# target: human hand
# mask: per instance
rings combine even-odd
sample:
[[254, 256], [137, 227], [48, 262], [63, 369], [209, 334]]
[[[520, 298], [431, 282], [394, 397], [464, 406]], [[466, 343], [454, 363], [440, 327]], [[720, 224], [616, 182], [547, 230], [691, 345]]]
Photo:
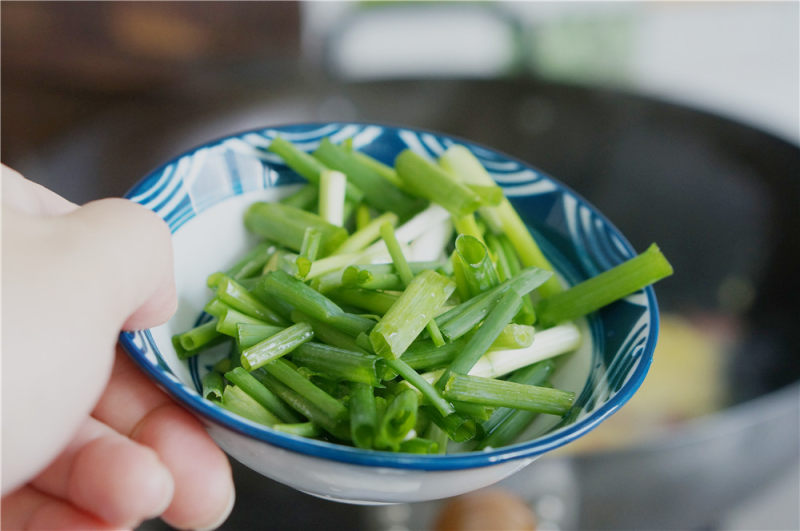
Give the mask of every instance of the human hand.
[[160, 516], [170, 525], [182, 528], [206, 528], [220, 525], [233, 507], [234, 493], [229, 463], [198, 421], [149, 382], [117, 345], [118, 331], [151, 327], [168, 320], [176, 307], [171, 241], [167, 227], [156, 215], [125, 199], [104, 199], [79, 207], [2, 166], [3, 285], [2, 290], [2, 529], [59, 528], [84, 529], [134, 527], [147, 518]]

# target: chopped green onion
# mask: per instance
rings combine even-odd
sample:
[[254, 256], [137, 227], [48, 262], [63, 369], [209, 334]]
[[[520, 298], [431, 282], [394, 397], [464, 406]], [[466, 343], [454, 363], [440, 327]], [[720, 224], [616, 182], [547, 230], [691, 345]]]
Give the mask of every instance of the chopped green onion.
[[388, 448], [397, 451], [401, 443], [416, 424], [418, 404], [417, 394], [408, 388], [394, 396], [387, 406], [379, 422], [375, 445], [380, 448]]
[[328, 167], [345, 173], [348, 177], [363, 193], [364, 202], [381, 211], [388, 211], [395, 212], [400, 218], [405, 219], [410, 217], [424, 207], [424, 202], [406, 193], [383, 177], [371, 167], [365, 164], [345, 148], [332, 143], [327, 139], [323, 139], [319, 146], [314, 152], [314, 156]]
[[250, 420], [264, 425], [271, 426], [281, 421], [237, 386], [226, 386], [222, 398], [221, 405], [226, 409]]
[[209, 345], [219, 338], [220, 333], [216, 330], [217, 319], [213, 319], [209, 321], [181, 334], [175, 336], [186, 353], [199, 351], [203, 347]]
[[357, 307], [379, 315], [384, 315], [397, 300], [397, 296], [393, 294], [358, 288], [339, 288], [332, 291], [328, 294], [330, 298], [338, 303]]
[[300, 423], [278, 424], [273, 424], [272, 429], [285, 433], [302, 437], [311, 438], [319, 436], [321, 432], [318, 426], [312, 422], [298, 422]]
[[386, 212], [365, 224], [344, 241], [334, 252], [334, 254], [342, 254], [358, 252], [363, 250], [380, 237], [380, 228], [384, 223], [388, 223], [392, 226], [396, 225], [398, 221], [397, 215], [392, 212]]
[[347, 180], [346, 176], [342, 172], [334, 170], [325, 170], [320, 174], [319, 195], [319, 213], [320, 217], [329, 223], [340, 227], [343, 226], [344, 220], [345, 190]]
[[481, 198], [473, 191], [459, 182], [442, 169], [411, 150], [406, 149], [397, 156], [395, 163], [397, 173], [410, 189], [418, 195], [438, 204], [447, 209], [454, 217], [460, 217], [473, 213], [482, 203]]
[[355, 446], [362, 448], [369, 449], [373, 447], [377, 430], [377, 411], [373, 388], [372, 386], [360, 383], [354, 385], [350, 400], [350, 427], [351, 437]]
[[652, 244], [646, 251], [614, 267], [576, 285], [563, 292], [544, 299], [537, 305], [536, 310], [539, 319], [545, 324], [550, 325], [580, 317], [642, 289], [647, 286], [672, 274], [673, 269], [656, 244]]
[[279, 332], [285, 328], [277, 326], [263, 324], [243, 323], [236, 323], [236, 337], [237, 343], [240, 349], [244, 349], [250, 347]]
[[225, 309], [218, 320], [216, 327], [217, 331], [228, 336], [236, 338], [238, 334], [237, 325], [241, 324], [268, 325], [268, 323], [242, 313], [232, 308]]
[[338, 422], [346, 419], [348, 415], [348, 411], [340, 401], [326, 393], [307, 379], [301, 375], [286, 362], [281, 359], [277, 359], [272, 362], [264, 365], [263, 370], [299, 394], [304, 397], [323, 413]]
[[456, 252], [462, 263], [467, 286], [472, 296], [477, 295], [499, 284], [499, 279], [488, 250], [483, 242], [474, 237], [461, 234], [456, 239], [455, 244]]
[[255, 202], [247, 210], [245, 214], [245, 226], [252, 232], [285, 246], [294, 251], [300, 251], [306, 228], [311, 227], [318, 229], [322, 234], [322, 250], [324, 255], [329, 254], [341, 244], [347, 237], [347, 231], [341, 227], [337, 226], [326, 221], [318, 215], [289, 206], [278, 203]]
[[241, 363], [244, 368], [250, 371], [263, 366], [287, 354], [302, 344], [310, 340], [314, 335], [312, 328], [308, 323], [300, 323], [291, 326], [274, 335], [273, 335], [254, 345], [243, 350], [241, 354]]
[[215, 401], [222, 401], [225, 384], [222, 376], [223, 375], [216, 371], [211, 371], [202, 377], [202, 396], [207, 399]]
[[297, 208], [302, 210], [311, 211], [312, 207], [316, 206], [318, 201], [319, 188], [312, 184], [305, 184], [295, 192], [279, 200], [280, 203]]
[[225, 378], [234, 384], [284, 423], [296, 423], [302, 420], [276, 396], [273, 392], [268, 389], [251, 374], [241, 367], [237, 367], [225, 374]]
[[455, 285], [447, 278], [432, 271], [425, 271], [414, 278], [406, 289], [373, 329], [369, 337], [371, 343], [376, 353], [384, 358], [397, 358], [402, 354], [437, 313], [455, 289]]
[[358, 351], [348, 350], [317, 342], [308, 342], [295, 349], [291, 356], [293, 362], [308, 368], [327, 378], [367, 384], [373, 386], [378, 386], [380, 382], [377, 365], [379, 360], [376, 356], [366, 355]]
[[500, 300], [491, 310], [483, 323], [469, 340], [463, 349], [446, 369], [443, 375], [437, 382], [437, 386], [441, 389], [447, 382], [452, 373], [467, 374], [474, 365], [489, 348], [517, 312], [521, 306], [521, 299], [519, 294], [512, 289], [506, 292]]
[[453, 373], [449, 376], [444, 389], [444, 394], [448, 399], [494, 406], [515, 408], [556, 415], [564, 415], [571, 407], [575, 398], [575, 393], [544, 387], [521, 384], [502, 380]]
[[216, 297], [234, 309], [245, 314], [270, 324], [281, 325], [287, 325], [286, 321], [279, 315], [255, 297], [234, 280], [226, 276], [224, 276], [218, 280], [216, 290]]
[[[276, 137], [272, 141], [267, 149], [272, 152], [280, 156], [289, 167], [312, 183], [320, 185], [320, 173], [328, 168], [318, 160], [311, 155], [299, 149], [288, 141], [280, 137]], [[363, 193], [353, 184], [348, 182], [346, 190], [346, 196], [350, 199], [357, 202], [363, 198]]]

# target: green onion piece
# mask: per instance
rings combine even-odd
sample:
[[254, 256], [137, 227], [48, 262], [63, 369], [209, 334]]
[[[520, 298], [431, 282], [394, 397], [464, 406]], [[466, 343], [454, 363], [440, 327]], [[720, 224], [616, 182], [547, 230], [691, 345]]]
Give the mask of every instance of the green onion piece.
[[218, 332], [236, 338], [238, 333], [237, 326], [239, 324], [268, 325], [268, 323], [250, 316], [242, 313], [232, 308], [229, 308], [221, 314], [216, 327]]
[[312, 261], [316, 260], [319, 254], [322, 237], [322, 233], [315, 227], [308, 227], [305, 232], [299, 253], [302, 256]]
[[203, 347], [208, 345], [217, 340], [220, 335], [216, 328], [217, 319], [214, 319], [175, 336], [185, 351], [188, 352], [198, 351]]
[[462, 263], [466, 282], [471, 295], [475, 296], [499, 284], [499, 279], [486, 245], [476, 238], [462, 234], [457, 237], [455, 243], [456, 252]]
[[445, 416], [441, 415], [436, 409], [424, 406], [424, 410], [430, 417], [433, 422], [441, 429], [446, 432], [448, 437], [453, 441], [458, 443], [467, 441], [472, 439], [476, 436], [478, 427], [475, 421], [462, 415], [455, 413]]
[[335, 327], [316, 319], [314, 319], [298, 311], [293, 311], [291, 314], [292, 321], [298, 323], [302, 322], [307, 323], [312, 326], [316, 338], [325, 343], [337, 347], [358, 352], [369, 353], [358, 345], [352, 336], [341, 331]]
[[[507, 198], [503, 198], [498, 206], [485, 206], [480, 209], [481, 215], [493, 226], [509, 238], [520, 258], [523, 265], [527, 267], [534, 266], [550, 271], [555, 270], [541, 251], [525, 224]], [[482, 186], [494, 186], [495, 182], [475, 156], [465, 146], [455, 145], [449, 148], [439, 157], [439, 164], [452, 175], [456, 175], [466, 183]], [[561, 287], [554, 275], [538, 289], [543, 296], [553, 294], [561, 291]]]
[[[275, 137], [267, 149], [281, 157], [289, 167], [309, 181], [319, 186], [320, 182], [320, 174], [328, 168], [318, 160], [311, 155], [299, 149], [288, 141], [280, 137]], [[346, 189], [346, 196], [350, 199], [357, 202], [362, 200], [363, 194], [357, 187], [348, 182]]]
[[[509, 279], [519, 273], [521, 265], [517, 256], [508, 238], [504, 235], [500, 235], [488, 234], [486, 240], [489, 248], [495, 256], [499, 280], [503, 281]], [[523, 304], [520, 311], [514, 319], [515, 323], [526, 325], [532, 325], [536, 320], [536, 316], [530, 296], [524, 296], [522, 299]]]
[[[470, 290], [466, 279], [465, 266], [463, 262], [454, 250], [450, 257], [450, 262], [453, 272], [453, 279], [456, 285], [456, 291], [459, 299], [465, 303], [470, 299]], [[437, 322], [437, 326], [442, 323]]]
[[215, 401], [222, 401], [225, 384], [222, 376], [223, 375], [216, 371], [211, 371], [202, 377], [202, 396], [207, 399]]
[[[431, 422], [426, 432], [426, 439], [433, 441], [437, 444], [438, 448], [436, 453], [443, 455], [447, 453], [447, 446], [449, 442], [449, 438], [447, 432], [442, 430], [435, 422]], [[426, 412], [422, 408], [421, 413]]]
[[489, 313], [483, 323], [468, 341], [464, 348], [456, 357], [437, 382], [437, 387], [443, 388], [452, 373], [468, 374], [476, 362], [481, 358], [518, 311], [521, 306], [521, 296], [513, 290], [508, 290]]
[[419, 341], [411, 344], [408, 349], [404, 352], [400, 359], [416, 370], [432, 370], [448, 365], [463, 348], [466, 343], [466, 338], [460, 339], [437, 347], [432, 341]]
[[569, 410], [575, 400], [575, 393], [544, 387], [521, 384], [502, 380], [453, 373], [449, 377], [444, 388], [444, 394], [448, 399], [494, 406], [515, 408], [562, 416]]
[[368, 226], [371, 221], [371, 215], [369, 207], [364, 203], [360, 203], [356, 209], [356, 214], [355, 223], [356, 231], [359, 231], [363, 229]]
[[[399, 243], [395, 236], [393, 228], [389, 223], [384, 223], [380, 228], [380, 234], [386, 245], [391, 257], [396, 270], [405, 287], [408, 287], [414, 277], [409, 265], [404, 256]], [[445, 342], [435, 322], [432, 318], [425, 325], [434, 343], [439, 346], [443, 345]]]
[[310, 271], [312, 263], [317, 257], [319, 253], [320, 245], [322, 238], [322, 233], [317, 229], [313, 227], [308, 227], [305, 232], [299, 255], [296, 259], [295, 262], [299, 278], [305, 278]]
[[341, 227], [344, 222], [345, 192], [347, 180], [346, 176], [342, 172], [334, 170], [325, 170], [320, 174], [319, 195], [319, 213], [320, 217], [329, 223]]
[[408, 192], [405, 187], [405, 185], [398, 175], [394, 168], [385, 164], [360, 151], [354, 150], [351, 152], [353, 157], [365, 165], [369, 167], [382, 177], [397, 187]]
[[[516, 251], [522, 264], [527, 267], [534, 266], [550, 271], [556, 270], [544, 255], [525, 224], [509, 201], [505, 199], [498, 207], [493, 207], [499, 218], [505, 234], [509, 239]], [[563, 289], [554, 275], [538, 289], [543, 297], [552, 295], [559, 292]]]
[[378, 315], [384, 315], [395, 302], [398, 297], [393, 294], [358, 288], [339, 288], [328, 293], [329, 297], [333, 300], [338, 303], [357, 307]]
[[481, 199], [483, 205], [496, 206], [502, 202], [504, 196], [502, 188], [494, 184], [492, 185], [482, 185], [466, 183], [466, 186], [478, 195]]
[[353, 288], [361, 288], [373, 290], [382, 290], [401, 291], [405, 288], [406, 284], [396, 273], [375, 273], [360, 269], [355, 266], [350, 266], [343, 271], [341, 278], [343, 286]]
[[420, 454], [435, 454], [439, 453], [439, 442], [430, 439], [419, 437], [415, 437], [401, 442], [399, 446], [398, 451], [405, 453]]
[[213, 298], [207, 303], [203, 309], [203, 311], [214, 317], [218, 318], [223, 315], [225, 311], [232, 308], [217, 298]]
[[469, 215], [458, 217], [453, 217], [453, 223], [456, 230], [459, 234], [472, 236], [482, 242], [484, 240], [482, 232], [477, 224], [474, 214], [467, 214]]
[[293, 362], [313, 370], [321, 376], [328, 379], [341, 380], [364, 383], [373, 386], [378, 386], [380, 382], [377, 365], [379, 360], [376, 356], [366, 355], [358, 351], [354, 351], [316, 342], [308, 342], [295, 349], [291, 356]]
[[441, 394], [435, 387], [407, 364], [400, 359], [388, 359], [384, 362], [402, 377], [409, 384], [418, 390], [427, 404], [431, 405], [441, 416], [445, 417], [455, 413], [455, 409]]
[[371, 343], [376, 353], [384, 358], [397, 358], [405, 351], [431, 319], [435, 316], [455, 289], [455, 285], [447, 278], [432, 271], [425, 271], [415, 277], [389, 310], [372, 330], [369, 337]]
[[281, 421], [285, 423], [296, 423], [302, 420], [276, 396], [273, 392], [268, 389], [251, 374], [241, 367], [237, 367], [225, 374], [225, 378], [242, 390], [262, 406], [276, 416]]
[[358, 252], [363, 250], [379, 238], [380, 234], [380, 228], [384, 223], [388, 223], [392, 226], [396, 226], [398, 219], [397, 215], [392, 212], [387, 212], [369, 221], [355, 232], [348, 238], [335, 250], [333, 254], [342, 254]]
[[323, 139], [312, 155], [328, 167], [343, 172], [364, 194], [364, 202], [381, 211], [395, 212], [401, 219], [406, 219], [424, 208], [424, 202], [406, 193], [383, 177], [371, 167], [365, 164], [345, 148], [332, 143], [327, 139]]
[[268, 300], [272, 297], [279, 299], [304, 314], [333, 326], [344, 332], [354, 336], [371, 328], [374, 322], [369, 319], [346, 313], [332, 301], [306, 284], [282, 271], [275, 271], [267, 274], [254, 292], [263, 300]]
[[490, 417], [494, 409], [494, 408], [481, 404], [465, 402], [454, 400], [452, 404], [457, 413], [463, 416], [479, 422], [487, 421]]
[[274, 252], [276, 247], [266, 242], [262, 242], [244, 256], [235, 264], [224, 272], [227, 276], [237, 281], [258, 274]]
[[415, 425], [417, 418], [418, 400], [416, 392], [406, 389], [394, 396], [387, 406], [379, 422], [375, 444], [379, 448], [387, 448], [397, 451], [401, 443]]
[[312, 328], [308, 323], [300, 323], [291, 326], [276, 334], [267, 338], [260, 342], [243, 350], [241, 354], [241, 363], [244, 368], [250, 371], [263, 366], [287, 354], [302, 344], [310, 340], [314, 335]]
[[[523, 423], [522, 418], [514, 422], [522, 424], [522, 430], [533, 420], [537, 413], [512, 408], [502, 407], [496, 409], [488, 420], [482, 424], [482, 431], [487, 435], [480, 444], [481, 449], [486, 446], [496, 446], [495, 442], [490, 440], [498, 427], [506, 423], [509, 416], [514, 415], [521, 415], [527, 420]], [[514, 372], [508, 379], [508, 381], [529, 385], [540, 386], [544, 385], [553, 373], [555, 369], [555, 363], [551, 360], [546, 360], [525, 367]], [[510, 428], [507, 427], [502, 430], [506, 431]], [[502, 435], [507, 438], [507, 433]], [[517, 436], [518, 432], [511, 437]]]
[[348, 417], [348, 412], [346, 408], [340, 401], [326, 393], [321, 389], [303, 376], [288, 363], [281, 359], [277, 359], [272, 362], [264, 365], [263, 370], [287, 386], [307, 399], [317, 408], [322, 412], [338, 422], [344, 420]]
[[233, 368], [231, 361], [230, 356], [226, 356], [215, 363], [212, 369], [213, 372], [218, 372], [222, 374], [229, 371]]
[[374, 443], [377, 430], [377, 411], [373, 388], [372, 386], [358, 383], [354, 385], [349, 404], [350, 414], [350, 429], [352, 441], [358, 448], [371, 449]]
[[240, 312], [270, 324], [281, 325], [287, 325], [286, 321], [278, 314], [259, 300], [238, 283], [227, 276], [223, 276], [217, 283], [216, 293], [216, 297], [231, 307]]
[[[580, 344], [582, 340], [581, 332], [575, 324], [569, 322], [547, 329], [538, 331], [531, 346], [525, 348], [508, 350], [491, 350], [485, 354], [477, 361], [469, 372], [469, 375], [489, 377], [501, 377], [525, 366], [575, 350]], [[436, 381], [441, 375], [443, 371], [434, 371], [421, 375], [429, 381]]]
[[542, 283], [553, 274], [540, 268], [526, 268], [513, 278], [443, 313], [436, 318], [437, 323], [444, 336], [451, 341], [466, 334], [480, 323], [508, 290], [513, 290], [522, 297], [542, 284]]
[[512, 323], [505, 326], [495, 341], [491, 344], [490, 349], [495, 350], [520, 349], [530, 347], [534, 340], [535, 330], [533, 326]]
[[303, 210], [310, 211], [318, 204], [318, 195], [319, 191], [318, 187], [312, 184], [305, 184], [295, 192], [279, 200], [280, 203]]
[[256, 234], [276, 242], [294, 251], [300, 251], [306, 228], [313, 227], [322, 232], [322, 252], [325, 256], [335, 250], [347, 237], [347, 231], [343, 228], [329, 223], [318, 215], [289, 206], [278, 203], [255, 202], [247, 210], [244, 218], [247, 229]]
[[482, 200], [477, 194], [455, 179], [442, 169], [407, 148], [398, 155], [395, 161], [395, 167], [398, 174], [411, 190], [423, 197], [444, 207], [455, 217], [461, 217], [472, 213], [482, 204]]
[[412, 281], [414, 277], [404, 256], [399, 243], [395, 236], [393, 227], [390, 223], [386, 222], [379, 227], [380, 234], [386, 245], [398, 275], [406, 286]]
[[[310, 400], [301, 393], [294, 390], [276, 378], [261, 369], [252, 373], [258, 380], [291, 407], [312, 422], [339, 439], [344, 440], [350, 440], [349, 428], [343, 421], [328, 414], [320, 409]], [[298, 377], [308, 382], [304, 377], [298, 374]]]
[[302, 437], [311, 438], [318, 437], [321, 433], [321, 432], [318, 426], [312, 422], [298, 422], [300, 423], [278, 424], [273, 424], [272, 429], [285, 433]]
[[539, 320], [548, 325], [578, 318], [644, 288], [645, 287], [672, 274], [673, 269], [656, 244], [652, 244], [646, 251], [614, 267], [576, 285], [563, 292], [544, 299], [537, 305], [536, 310]]
[[285, 327], [247, 323], [236, 323], [236, 336], [237, 344], [241, 350], [250, 347], [279, 332]]
[[226, 409], [250, 420], [267, 426], [271, 426], [281, 421], [241, 389], [235, 386], [226, 386], [224, 390], [221, 405]]

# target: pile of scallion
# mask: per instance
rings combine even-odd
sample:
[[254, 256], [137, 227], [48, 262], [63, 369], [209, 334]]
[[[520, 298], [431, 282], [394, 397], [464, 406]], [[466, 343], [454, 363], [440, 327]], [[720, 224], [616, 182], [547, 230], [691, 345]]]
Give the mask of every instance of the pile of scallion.
[[575, 393], [553, 388], [549, 381], [556, 367], [553, 357], [576, 350], [582, 336], [573, 321], [672, 273], [671, 267], [655, 245], [638, 256], [580, 284], [564, 290], [526, 226], [479, 161], [464, 146], [452, 146], [435, 162], [408, 150], [399, 153], [392, 168], [346, 144], [337, 145], [326, 138], [311, 155], [278, 136], [268, 148], [309, 183], [276, 203], [257, 202], [249, 207], [243, 223], [264, 241], [227, 271], [210, 274], [207, 285], [215, 292], [204, 310], [212, 319], [172, 339], [179, 358], [185, 359], [227, 342], [230, 350], [202, 379], [204, 396], [236, 414], [279, 431], [369, 449], [429, 454], [446, 453], [449, 440], [461, 443], [460, 448], [480, 449], [508, 445], [540, 414], [564, 416], [573, 405]]

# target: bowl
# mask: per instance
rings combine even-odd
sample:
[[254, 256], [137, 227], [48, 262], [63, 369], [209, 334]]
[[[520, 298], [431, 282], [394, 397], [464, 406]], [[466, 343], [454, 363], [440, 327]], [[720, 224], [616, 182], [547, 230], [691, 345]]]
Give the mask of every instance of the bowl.
[[208, 273], [227, 268], [257, 240], [243, 228], [242, 216], [250, 202], [276, 200], [296, 190], [303, 180], [265, 149], [278, 134], [310, 152], [327, 136], [336, 141], [350, 140], [354, 147], [390, 165], [399, 152], [407, 148], [427, 156], [436, 156], [452, 144], [463, 144], [478, 157], [518, 211], [565, 282], [576, 283], [634, 256], [635, 252], [620, 232], [599, 212], [571, 189], [534, 167], [492, 149], [447, 134], [380, 124], [340, 122], [284, 125], [243, 132], [209, 142], [176, 157], [142, 179], [125, 196], [162, 216], [173, 234], [176, 279], [179, 302], [177, 313], [164, 325], [147, 330], [121, 333], [120, 342], [137, 365], [174, 399], [202, 420], [210, 435], [225, 452], [253, 470], [296, 489], [326, 499], [359, 504], [380, 504], [425, 501], [457, 495], [493, 484], [524, 468], [537, 458], [586, 434], [624, 405], [641, 385], [650, 366], [658, 332], [658, 311], [654, 291], [649, 287], [588, 316], [580, 325], [584, 340], [578, 350], [563, 356], [553, 385], [576, 392], [575, 407], [562, 419], [543, 415], [512, 445], [491, 450], [435, 455], [421, 455], [365, 450], [282, 433], [244, 419], [200, 397], [200, 378], [216, 360], [201, 356], [179, 361], [169, 338], [195, 325], [210, 294], [204, 282]]

